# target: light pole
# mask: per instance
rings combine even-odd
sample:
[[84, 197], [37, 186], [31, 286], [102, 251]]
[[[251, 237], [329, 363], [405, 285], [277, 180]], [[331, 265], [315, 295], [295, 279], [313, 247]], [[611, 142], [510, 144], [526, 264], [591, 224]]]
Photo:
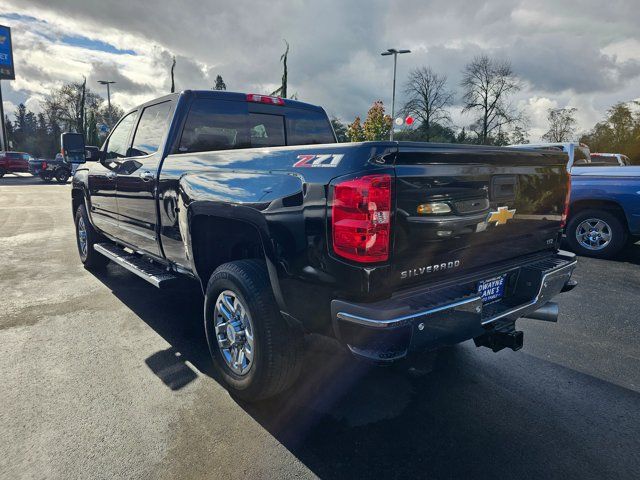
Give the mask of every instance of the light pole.
[[392, 48], [386, 51], [381, 53], [382, 56], [394, 55], [393, 82], [392, 105], [391, 119], [392, 117], [392, 126], [390, 132], [390, 140], [393, 141], [395, 114], [395, 102], [396, 80], [397, 57], [399, 53], [400, 54], [410, 53], [410, 50], [404, 49], [399, 50]]
[[99, 80], [98, 83], [102, 85], [106, 85], [107, 89], [108, 104], [109, 120], [109, 128], [111, 128], [113, 122], [112, 119], [112, 114], [110, 98], [110, 84], [113, 84], [117, 82], [113, 81], [109, 81]]

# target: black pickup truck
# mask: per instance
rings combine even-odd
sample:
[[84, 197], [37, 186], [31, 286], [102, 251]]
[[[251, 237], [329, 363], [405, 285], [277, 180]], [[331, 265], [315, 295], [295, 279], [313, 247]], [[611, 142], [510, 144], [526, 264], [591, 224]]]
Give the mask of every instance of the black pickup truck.
[[57, 154], [54, 159], [35, 159], [33, 158], [29, 160], [29, 170], [32, 175], [40, 177], [44, 182], [49, 183], [55, 178], [58, 183], [67, 183], [68, 180], [72, 173], [73, 166], [63, 158], [61, 154]]
[[282, 392], [294, 381], [300, 370], [304, 333], [313, 332], [334, 336], [355, 355], [380, 364], [399, 360], [414, 352], [434, 349], [474, 338], [477, 346], [520, 349], [523, 333], [514, 329], [517, 317], [555, 321], [559, 312], [551, 297], [576, 285], [571, 276], [577, 260], [558, 247], [567, 207], [568, 178], [565, 155], [556, 151], [510, 149], [465, 145], [389, 142], [338, 144], [324, 109], [296, 101], [260, 95], [209, 91], [187, 91], [150, 101], [128, 112], [112, 131], [101, 150], [85, 154], [84, 140], [77, 134], [62, 134], [63, 152], [68, 160], [80, 164], [73, 178], [72, 205], [80, 257], [87, 268], [98, 268], [111, 260], [160, 288], [170, 287], [183, 275], [198, 280], [205, 295], [204, 328], [212, 356], [230, 391], [246, 399], [260, 399]]

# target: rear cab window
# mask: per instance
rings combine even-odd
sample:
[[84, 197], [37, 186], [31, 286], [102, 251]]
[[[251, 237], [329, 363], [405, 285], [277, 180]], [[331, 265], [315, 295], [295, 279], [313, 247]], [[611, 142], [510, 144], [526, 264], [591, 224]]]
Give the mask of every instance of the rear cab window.
[[618, 158], [616, 156], [596, 155], [591, 154], [591, 166], [618, 166], [619, 164]]
[[224, 100], [209, 98], [195, 98], [191, 105], [178, 146], [177, 153], [187, 153], [233, 149], [328, 143], [335, 143], [335, 138], [329, 120], [323, 112], [310, 109], [259, 104], [248, 102]]

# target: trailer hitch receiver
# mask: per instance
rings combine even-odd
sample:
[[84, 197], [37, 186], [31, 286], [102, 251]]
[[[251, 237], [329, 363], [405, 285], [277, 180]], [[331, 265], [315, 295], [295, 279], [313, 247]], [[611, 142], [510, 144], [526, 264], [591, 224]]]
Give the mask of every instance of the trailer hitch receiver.
[[474, 342], [477, 347], [484, 346], [492, 349], [493, 352], [497, 352], [505, 348], [509, 348], [516, 351], [522, 348], [523, 344], [523, 332], [514, 330], [505, 331], [496, 331], [488, 332], [478, 337], [474, 338]]

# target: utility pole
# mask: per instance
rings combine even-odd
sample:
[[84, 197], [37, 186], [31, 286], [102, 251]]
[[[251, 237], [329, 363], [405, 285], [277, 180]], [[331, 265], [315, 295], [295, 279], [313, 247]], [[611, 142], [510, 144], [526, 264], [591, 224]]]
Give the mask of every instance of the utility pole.
[[3, 101], [2, 97], [1, 80], [0, 81], [0, 117], [1, 121], [0, 134], [0, 151], [8, 151], [8, 143], [6, 134], [5, 115], [4, 117]]
[[99, 80], [98, 83], [102, 85], [106, 85], [107, 89], [108, 104], [109, 120], [109, 127], [110, 129], [113, 124], [112, 113], [111, 107], [110, 94], [110, 84], [113, 84], [117, 82], [113, 81], [109, 81]]
[[392, 124], [390, 132], [390, 141], [393, 141], [394, 130], [395, 120], [395, 103], [396, 81], [397, 59], [398, 54], [410, 53], [410, 50], [404, 49], [399, 50], [392, 48], [386, 51], [381, 53], [382, 56], [394, 55], [393, 80], [392, 103], [391, 119], [392, 117]]

